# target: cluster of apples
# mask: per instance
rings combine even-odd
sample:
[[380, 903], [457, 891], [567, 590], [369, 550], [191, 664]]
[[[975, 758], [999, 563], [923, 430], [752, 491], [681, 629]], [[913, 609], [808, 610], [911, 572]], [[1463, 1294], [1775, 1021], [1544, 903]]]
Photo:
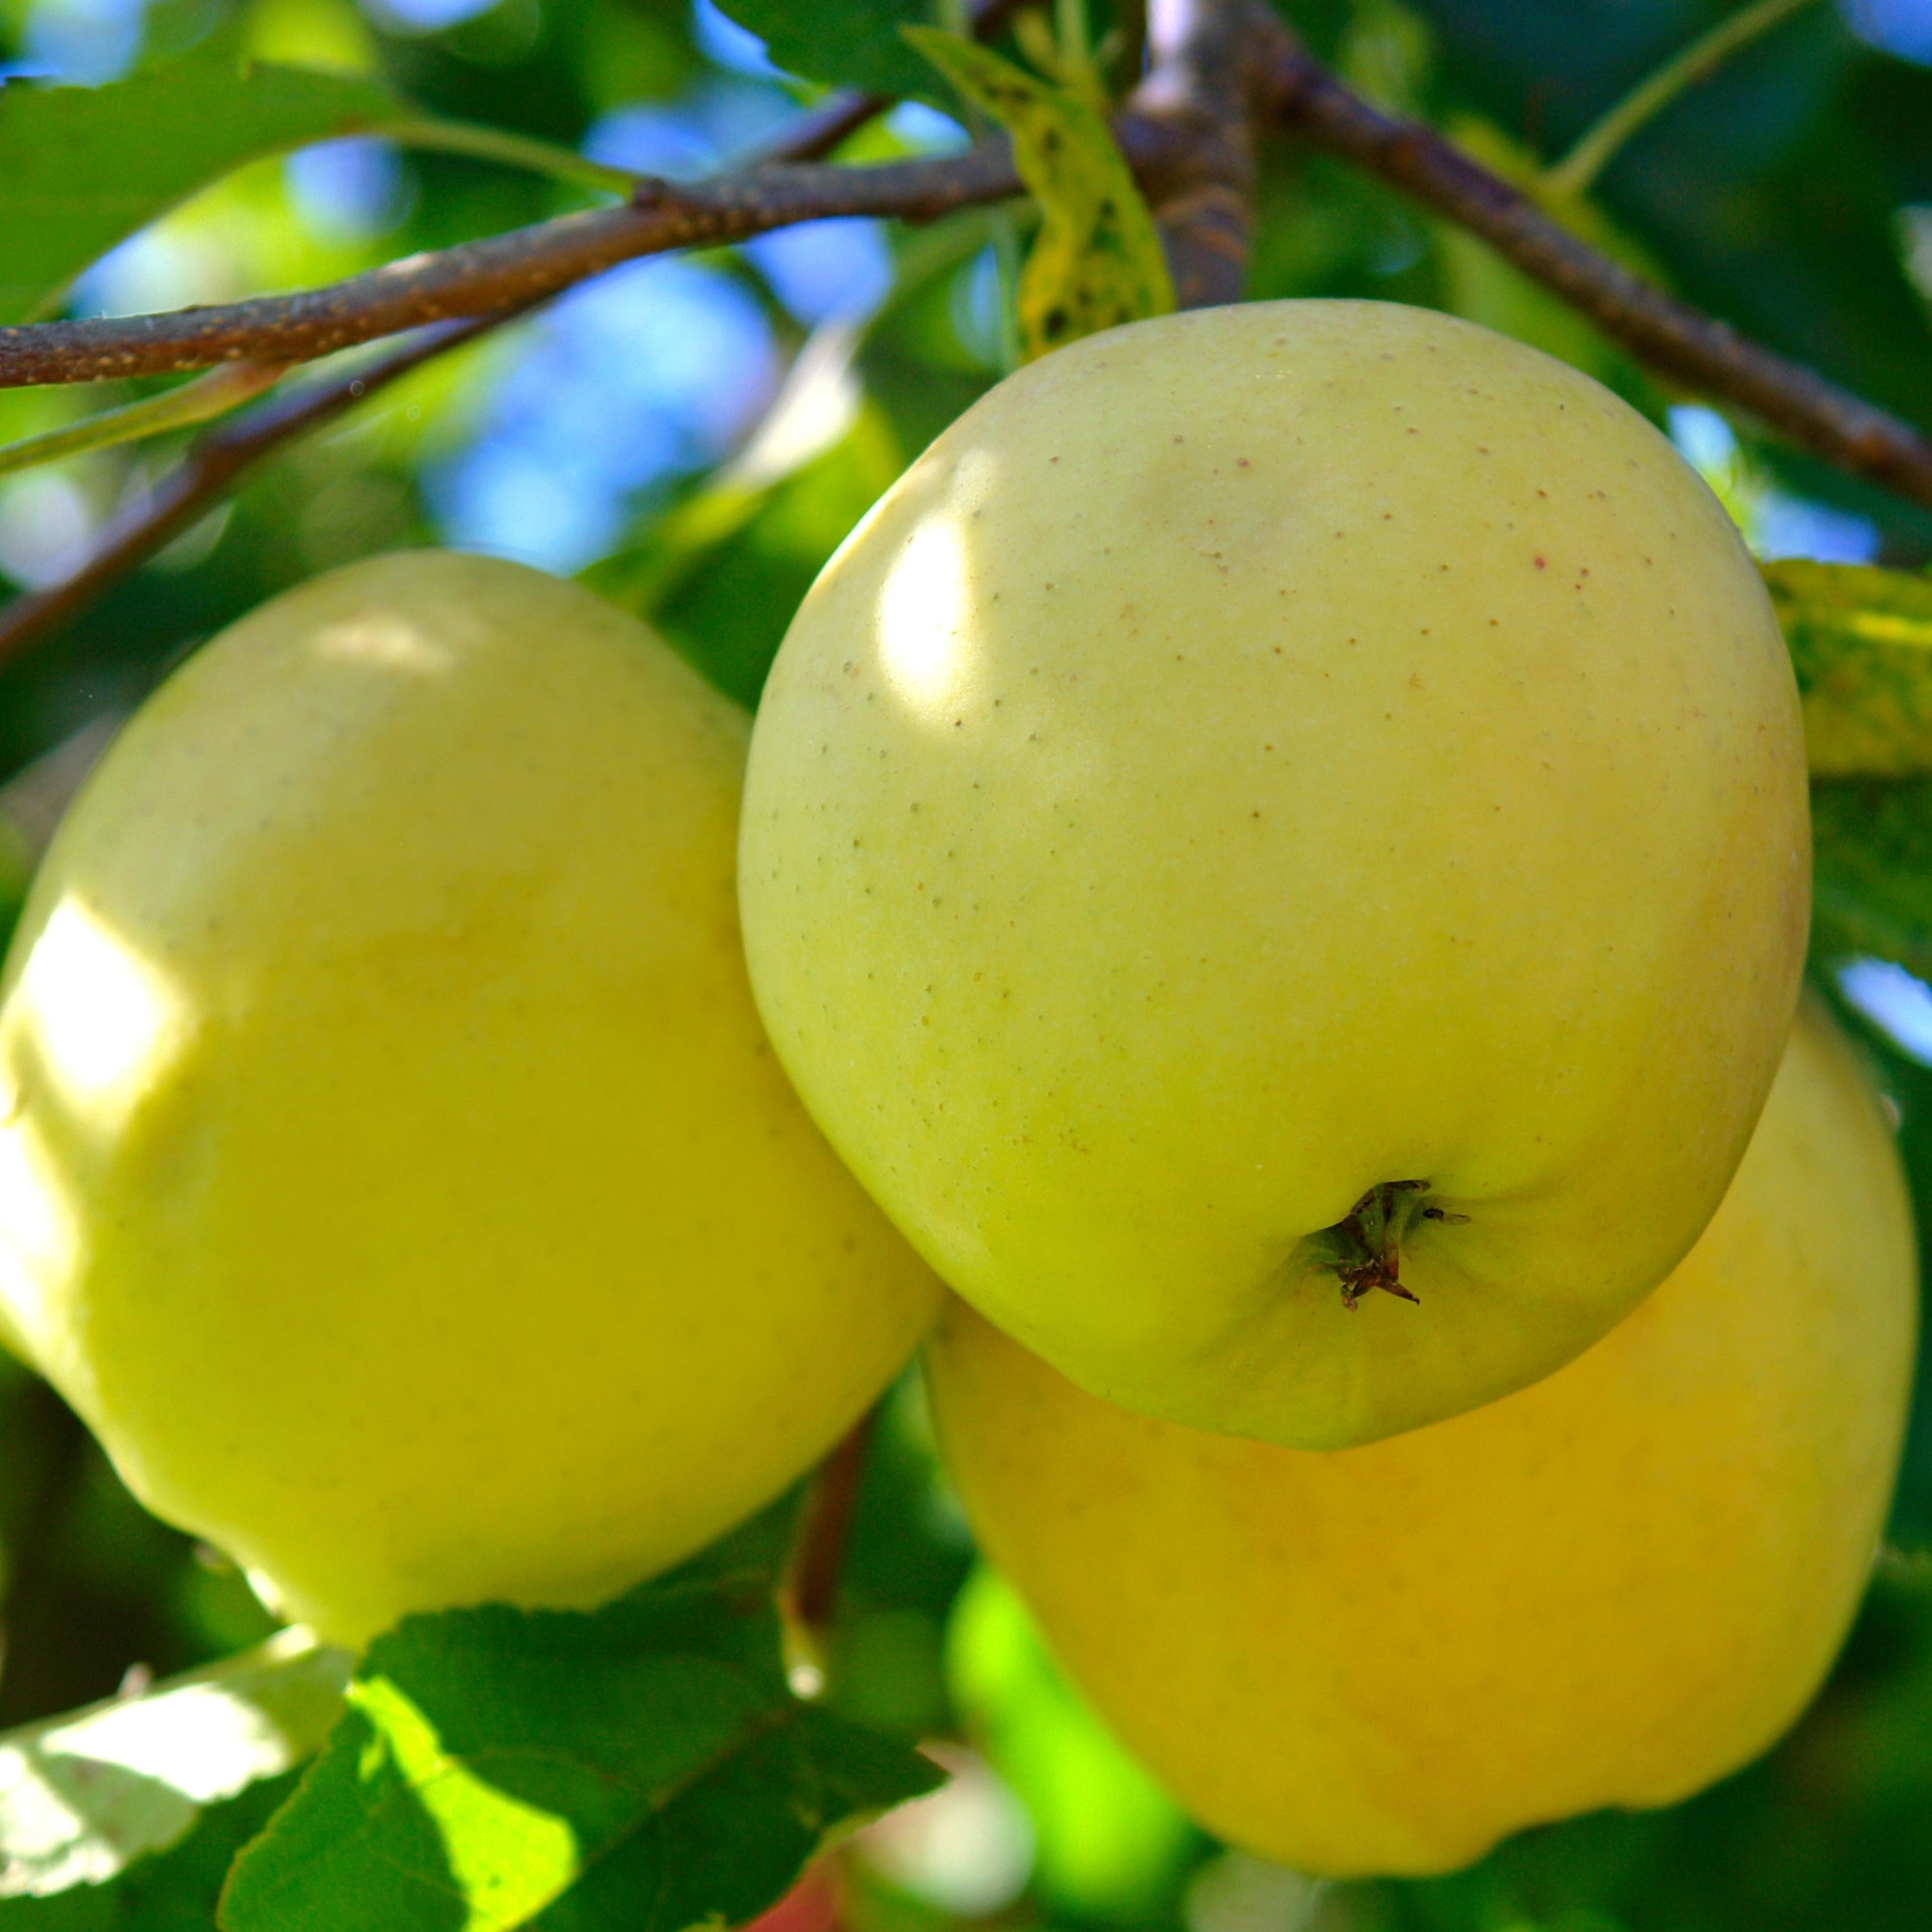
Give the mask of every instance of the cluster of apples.
[[1798, 1013], [1810, 857], [1802, 731], [1789, 662], [1757, 576], [1718, 503], [1641, 418], [1578, 374], [1474, 327], [1407, 308], [1260, 304], [1146, 322], [1068, 348], [1004, 382], [938, 439], [826, 567], [779, 653], [754, 729], [641, 627], [574, 587], [500, 562], [422, 551], [358, 564], [278, 598], [197, 652], [134, 718], [62, 826], [21, 924], [0, 1012], [0, 1317], [154, 1510], [232, 1552], [286, 1612], [355, 1643], [409, 1611], [479, 1600], [592, 1604], [700, 1546], [794, 1480], [872, 1401], [922, 1337], [943, 1446], [977, 1532], [1097, 1707], [1205, 1825], [1315, 1871], [1440, 1870], [1540, 1819], [1683, 1796], [1761, 1750], [1811, 1694], [1856, 1604], [1894, 1472], [1910, 1372], [1917, 1277], [1904, 1184], [1880, 1106], [1821, 1010]]

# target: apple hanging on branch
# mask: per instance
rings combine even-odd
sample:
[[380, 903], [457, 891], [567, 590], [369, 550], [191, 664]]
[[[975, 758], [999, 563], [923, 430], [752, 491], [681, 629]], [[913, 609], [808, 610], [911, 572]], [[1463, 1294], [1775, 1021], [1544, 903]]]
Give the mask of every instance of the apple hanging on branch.
[[1168, 1420], [1304, 1448], [1345, 1446], [1437, 1420], [1526, 1385], [1576, 1356], [1649, 1294], [1702, 1233], [1736, 1166], [1782, 1051], [1807, 943], [1810, 848], [1802, 736], [1790, 663], [1756, 568], [1709, 489], [1647, 422], [1592, 380], [1524, 346], [1430, 310], [1360, 302], [1255, 303], [1138, 323], [1066, 348], [1012, 376], [952, 425], [876, 507], [813, 586], [778, 655], [754, 729], [742, 841], [741, 900], [754, 989], [778, 1052], [834, 1146], [944, 1278], [986, 1316], [1093, 1394]]

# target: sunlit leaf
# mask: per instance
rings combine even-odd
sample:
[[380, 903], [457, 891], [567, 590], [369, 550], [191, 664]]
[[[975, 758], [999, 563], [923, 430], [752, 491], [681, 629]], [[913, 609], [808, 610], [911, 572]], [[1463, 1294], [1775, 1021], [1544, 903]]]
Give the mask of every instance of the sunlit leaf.
[[1932, 578], [1864, 566], [1791, 560], [1767, 564], [1763, 572], [1792, 652], [1804, 706], [1808, 758], [1814, 774], [1821, 777], [1900, 777], [1932, 775]]
[[831, 1828], [931, 1788], [938, 1774], [922, 1758], [794, 1700], [784, 1680], [768, 1574], [756, 1570], [673, 1578], [598, 1613], [523, 1612], [500, 1606], [410, 1619], [372, 1646], [349, 1691], [349, 1711], [292, 1802], [238, 1861], [220, 1915], [227, 1932], [504, 1932], [519, 1925], [675, 1932], [707, 1919], [742, 1920], [777, 1900]]
[[908, 29], [905, 35], [973, 104], [1008, 130], [1019, 175], [1040, 206], [1042, 220], [1021, 276], [1017, 304], [1024, 353], [1030, 360], [1074, 340], [1122, 323], [1173, 310], [1174, 293], [1156, 226], [1126, 164], [1099, 112], [1075, 90], [1040, 80], [994, 52], [964, 38], [930, 28]]
[[338, 1717], [350, 1662], [345, 1653], [320, 1646], [304, 1633], [291, 1630], [236, 1659], [157, 1685], [148, 1693], [16, 1730], [0, 1738], [0, 1896], [43, 1895], [110, 1879], [142, 1854], [170, 1845], [188, 1831], [202, 1806], [285, 1772], [317, 1748]]
[[50, 1898], [0, 1900], [0, 1932], [212, 1932], [217, 1904], [231, 1862], [239, 1848], [256, 1836], [292, 1790], [296, 1774], [289, 1772], [250, 1786], [237, 1797], [208, 1807], [186, 1837], [168, 1850], [137, 1859], [118, 1877], [104, 1883], [81, 1886]]
[[0, 324], [27, 320], [50, 310], [81, 270], [188, 196], [257, 157], [368, 129], [398, 118], [398, 100], [382, 83], [368, 78], [261, 65], [244, 70], [229, 41], [218, 38], [189, 53], [152, 62], [125, 80], [97, 88], [50, 86], [16, 80], [0, 88]]

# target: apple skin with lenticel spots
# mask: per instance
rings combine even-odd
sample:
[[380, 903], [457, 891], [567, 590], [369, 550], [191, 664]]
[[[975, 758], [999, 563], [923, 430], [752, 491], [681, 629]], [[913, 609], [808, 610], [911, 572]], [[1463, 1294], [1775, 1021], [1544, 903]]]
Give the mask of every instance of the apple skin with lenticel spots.
[[1658, 1286], [1707, 1226], [1741, 1158], [1790, 1030], [1808, 929], [1810, 841], [1802, 728], [1790, 662], [1756, 570], [1718, 501], [1649, 422], [1578, 371], [1468, 322], [1406, 306], [1305, 301], [1170, 316], [1096, 336], [1022, 369], [956, 422], [873, 510], [816, 583], [780, 650], [755, 725], [740, 846], [740, 903], [754, 990], [776, 1048], [826, 1136], [910, 1240], [968, 1302], [1087, 1391], [1156, 1418], [1294, 1448], [1338, 1448], [1424, 1425], [1529, 1384], [1582, 1352]]

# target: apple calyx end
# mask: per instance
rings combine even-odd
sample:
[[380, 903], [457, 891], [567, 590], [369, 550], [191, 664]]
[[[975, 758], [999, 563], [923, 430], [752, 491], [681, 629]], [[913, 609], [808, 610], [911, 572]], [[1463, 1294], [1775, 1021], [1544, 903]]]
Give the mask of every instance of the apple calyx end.
[[1311, 1238], [1312, 1258], [1316, 1266], [1334, 1274], [1340, 1284], [1343, 1307], [1353, 1312], [1366, 1295], [1377, 1289], [1418, 1306], [1420, 1300], [1400, 1280], [1402, 1242], [1420, 1222], [1462, 1224], [1469, 1218], [1436, 1205], [1427, 1198], [1430, 1182], [1424, 1178], [1379, 1183], [1364, 1193], [1342, 1220]]

